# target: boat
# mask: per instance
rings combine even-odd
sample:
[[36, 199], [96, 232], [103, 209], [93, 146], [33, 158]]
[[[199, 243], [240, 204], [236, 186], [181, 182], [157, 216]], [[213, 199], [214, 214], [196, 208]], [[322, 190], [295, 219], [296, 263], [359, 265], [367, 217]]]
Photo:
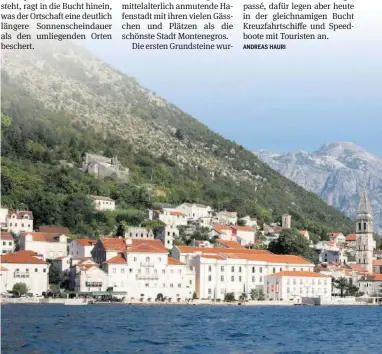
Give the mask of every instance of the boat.
[[67, 305], [87, 305], [88, 303], [87, 299], [66, 299], [64, 304]]

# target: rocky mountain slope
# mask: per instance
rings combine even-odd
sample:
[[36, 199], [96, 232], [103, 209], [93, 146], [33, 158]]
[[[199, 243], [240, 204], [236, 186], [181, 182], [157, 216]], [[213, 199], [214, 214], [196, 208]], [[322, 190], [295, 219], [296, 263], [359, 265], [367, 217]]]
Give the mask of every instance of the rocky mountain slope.
[[[43, 164], [47, 167], [24, 171], [24, 175], [37, 174], [33, 181], [45, 181], [46, 175], [42, 171], [57, 165], [58, 161], [69, 160], [71, 165], [79, 165], [81, 155], [84, 151], [118, 157], [123, 166], [130, 168], [132, 185], [153, 184], [164, 192], [159, 201], [174, 203], [185, 201], [211, 203], [216, 208], [238, 209], [240, 213], [249, 213], [263, 220], [275, 219], [285, 212], [291, 213], [295, 222], [320, 234], [338, 228], [350, 231], [352, 224], [343, 214], [328, 206], [317, 197], [277, 173], [240, 145], [234, 143], [209, 130], [206, 126], [155, 94], [139, 85], [136, 80], [121, 73], [96, 58], [85, 49], [66, 43], [35, 44], [36, 49], [26, 56], [16, 51], [3, 53], [2, 72], [2, 114], [10, 117], [12, 123], [7, 123], [2, 153], [4, 162], [8, 164], [3, 173], [9, 186], [15, 185], [21, 181], [12, 170], [29, 166], [25, 159]], [[16, 194], [10, 186], [3, 198], [11, 204], [18, 204], [27, 192]], [[80, 177], [73, 175], [77, 182], [65, 190], [74, 191], [82, 181]], [[109, 184], [103, 187], [118, 194], [118, 188]], [[96, 189], [96, 183], [91, 183], [91, 193], [101, 193]], [[41, 188], [45, 188], [46, 183], [41, 182]], [[33, 201], [33, 189], [30, 194]]]
[[374, 216], [375, 228], [378, 233], [382, 234], [382, 159], [371, 154], [355, 144], [347, 142], [326, 144], [311, 154], [304, 151], [296, 151], [283, 154], [273, 153], [262, 150], [256, 154], [259, 158], [280, 173], [308, 190], [320, 195], [328, 204], [334, 206], [353, 219], [356, 215], [360, 191], [365, 186], [369, 194]]

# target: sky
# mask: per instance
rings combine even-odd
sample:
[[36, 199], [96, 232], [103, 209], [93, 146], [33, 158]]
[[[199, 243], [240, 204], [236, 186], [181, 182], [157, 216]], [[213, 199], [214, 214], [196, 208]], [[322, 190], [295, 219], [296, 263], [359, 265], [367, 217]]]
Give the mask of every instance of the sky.
[[314, 151], [327, 142], [351, 141], [382, 158], [382, 22], [379, 17], [382, 7], [381, 2], [376, 0], [353, 0], [356, 5], [354, 30], [343, 33], [327, 32], [331, 39], [326, 41], [301, 41], [287, 42], [288, 49], [283, 51], [250, 51], [241, 49], [241, 31], [236, 31], [235, 49], [226, 53], [220, 52], [131, 51], [129, 42], [102, 44], [91, 42], [90, 49], [98, 56], [116, 68], [137, 79], [140, 84], [166, 99], [225, 137], [235, 141], [253, 151], [263, 149], [276, 152], [296, 150]]

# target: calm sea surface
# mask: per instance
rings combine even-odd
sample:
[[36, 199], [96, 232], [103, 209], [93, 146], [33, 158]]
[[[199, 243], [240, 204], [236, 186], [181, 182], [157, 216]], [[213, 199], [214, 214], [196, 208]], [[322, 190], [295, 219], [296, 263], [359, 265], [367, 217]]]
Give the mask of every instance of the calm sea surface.
[[294, 306], [290, 307], [196, 306], [128, 306], [111, 304], [107, 305], [75, 306], [53, 305], [2, 305], [2, 353], [28, 353], [32, 354], [47, 353], [156, 353], [220, 353], [262, 353], [267, 354], [280, 353], [327, 353], [331, 354], [348, 353], [382, 354], [382, 307], [306, 307]]

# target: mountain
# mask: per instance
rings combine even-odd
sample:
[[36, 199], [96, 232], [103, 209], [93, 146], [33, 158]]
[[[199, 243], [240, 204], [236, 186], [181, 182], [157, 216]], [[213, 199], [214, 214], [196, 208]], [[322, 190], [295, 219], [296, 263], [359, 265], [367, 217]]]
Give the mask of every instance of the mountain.
[[325, 144], [315, 152], [296, 151], [283, 154], [272, 153], [262, 150], [256, 154], [259, 158], [280, 173], [308, 190], [317, 194], [330, 205], [334, 206], [350, 217], [355, 218], [361, 190], [366, 186], [373, 209], [375, 232], [382, 234], [382, 159], [375, 156], [353, 143], [347, 142]]
[[[249, 214], [265, 221], [277, 220], [282, 213], [291, 213], [295, 227], [305, 227], [317, 234], [324, 235], [327, 231], [340, 229], [346, 232], [352, 230], [352, 221], [339, 212], [328, 206], [316, 196], [280, 175], [242, 146], [227, 140], [175, 106], [139, 84], [134, 78], [127, 76], [99, 60], [86, 50], [69, 43], [41, 42], [26, 56], [16, 51], [3, 53], [2, 72], [2, 203], [14, 207], [24, 203], [35, 213], [37, 223], [58, 223], [83, 232], [105, 232], [114, 222], [101, 216], [94, 222], [83, 195], [90, 194], [108, 195], [116, 200], [118, 204], [131, 211], [128, 217], [129, 223], [139, 223], [146, 208], [158, 202], [176, 204], [186, 201], [211, 204], [216, 209], [237, 210], [241, 215]], [[78, 171], [84, 151], [110, 157], [117, 156], [122, 165], [130, 170], [130, 182], [123, 184], [110, 178], [99, 180]]]

